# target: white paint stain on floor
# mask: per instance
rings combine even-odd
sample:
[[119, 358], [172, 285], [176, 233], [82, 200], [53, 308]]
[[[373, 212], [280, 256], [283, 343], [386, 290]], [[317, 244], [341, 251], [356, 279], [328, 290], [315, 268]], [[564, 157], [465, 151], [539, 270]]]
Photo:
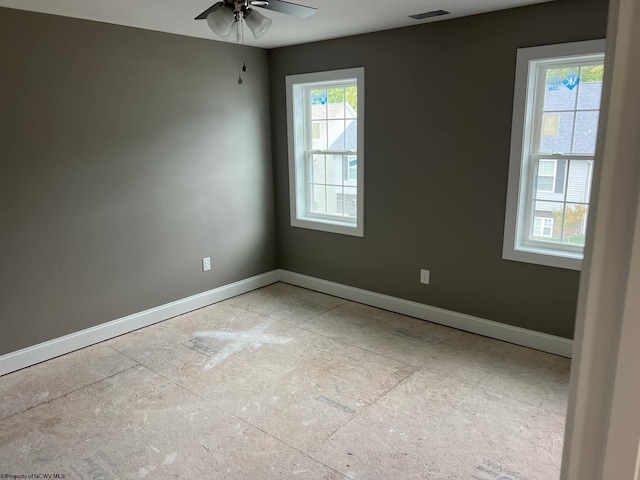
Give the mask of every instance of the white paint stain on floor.
[[45, 391], [35, 396], [34, 399], [35, 401], [39, 401], [44, 399], [48, 397], [50, 392], [49, 391]]
[[247, 348], [259, 349], [263, 344], [283, 345], [292, 341], [292, 339], [268, 334], [264, 333], [266, 329], [270, 327], [274, 323], [274, 319], [270, 319], [250, 330], [242, 331], [231, 331], [225, 330], [205, 331], [195, 332], [193, 336], [204, 338], [212, 338], [230, 341], [222, 350], [215, 355], [211, 357], [204, 367], [205, 370], [211, 369], [230, 356]]
[[178, 454], [177, 452], [173, 452], [173, 453], [166, 455], [164, 461], [163, 460], [163, 465], [168, 465], [172, 464], [175, 460], [177, 458]]
[[154, 470], [155, 470], [156, 467], [153, 465], [148, 465], [150, 466], [143, 467], [139, 469], [138, 473], [138, 477], [143, 478], [145, 477]]

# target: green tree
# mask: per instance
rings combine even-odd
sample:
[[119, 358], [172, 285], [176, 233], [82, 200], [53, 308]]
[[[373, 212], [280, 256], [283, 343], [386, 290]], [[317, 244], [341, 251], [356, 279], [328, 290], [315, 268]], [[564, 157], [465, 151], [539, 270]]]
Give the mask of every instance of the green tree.
[[332, 88], [328, 90], [328, 99], [329, 103], [340, 103], [346, 100], [347, 103], [357, 112], [357, 89], [356, 85], [351, 87], [341, 88]]
[[600, 64], [598, 65], [591, 65], [579, 67], [551, 68], [547, 72], [547, 81], [548, 81], [554, 78], [564, 79], [571, 71], [580, 77], [580, 81], [585, 83], [590, 82], [601, 82], [603, 79], [604, 64]]
[[[573, 243], [570, 238], [578, 236], [582, 239], [583, 226], [588, 210], [588, 205], [566, 205], [564, 213], [564, 223], [563, 242]], [[554, 220], [554, 237], [560, 237], [560, 230], [562, 227], [563, 214], [562, 210], [553, 210]]]
[[312, 98], [319, 98], [324, 93], [326, 96], [328, 103], [341, 103], [345, 101], [357, 112], [357, 87], [355, 86], [348, 87], [332, 88], [327, 90], [321, 89], [312, 89], [311, 94]]

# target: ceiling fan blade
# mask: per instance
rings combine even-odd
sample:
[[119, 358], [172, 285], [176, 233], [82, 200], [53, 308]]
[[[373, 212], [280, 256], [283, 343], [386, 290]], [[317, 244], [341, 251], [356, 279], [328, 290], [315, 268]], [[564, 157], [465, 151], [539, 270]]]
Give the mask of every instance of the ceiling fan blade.
[[195, 16], [195, 20], [199, 20], [206, 19], [208, 15], [217, 5], [225, 3], [221, 1], [216, 3], [210, 7], [202, 13], [196, 17]]
[[288, 2], [281, 0], [268, 0], [268, 5], [261, 5], [257, 1], [255, 6], [269, 10], [298, 17], [307, 17], [315, 13], [318, 9], [311, 7], [305, 6]]

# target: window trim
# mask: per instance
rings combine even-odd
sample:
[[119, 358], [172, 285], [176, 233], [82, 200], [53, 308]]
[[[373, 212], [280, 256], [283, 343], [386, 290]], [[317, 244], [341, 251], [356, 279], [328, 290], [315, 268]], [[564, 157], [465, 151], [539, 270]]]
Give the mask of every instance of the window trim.
[[[533, 140], [532, 129], [528, 123], [527, 112], [532, 111], [535, 95], [531, 86], [536, 80], [536, 69], [529, 69], [530, 61], [542, 61], [562, 57], [605, 54], [605, 40], [586, 41], [518, 49], [517, 54], [510, 153], [503, 249], [503, 259], [581, 271], [583, 252], [556, 249], [552, 246], [526, 246], [523, 237], [527, 220], [524, 214], [527, 200], [531, 198], [527, 181], [530, 174], [527, 170], [530, 166], [523, 161], [524, 156], [530, 153], [530, 146]], [[541, 135], [537, 129], [534, 135]], [[570, 154], [577, 157], [581, 155]]]
[[[364, 236], [364, 101], [365, 86], [364, 81], [364, 66], [354, 68], [285, 76], [286, 94], [290, 209], [290, 218], [291, 226], [361, 237]], [[306, 124], [304, 110], [304, 91], [310, 84], [323, 83], [339, 85], [354, 78], [358, 89], [357, 102], [357, 146], [356, 153], [358, 165], [357, 172], [357, 194], [356, 219], [346, 219], [342, 222], [336, 217], [311, 213], [306, 211], [307, 153], [304, 137], [309, 135], [310, 126]], [[328, 150], [317, 153], [330, 154]], [[348, 155], [355, 152], [339, 152]], [[304, 135], [295, 134], [304, 131]]]

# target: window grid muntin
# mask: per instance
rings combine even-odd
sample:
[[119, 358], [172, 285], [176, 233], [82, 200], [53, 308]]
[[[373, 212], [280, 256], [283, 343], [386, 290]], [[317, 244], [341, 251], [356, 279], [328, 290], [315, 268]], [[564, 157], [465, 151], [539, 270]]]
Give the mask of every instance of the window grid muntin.
[[[326, 123], [325, 132], [327, 135], [327, 149], [320, 150], [328, 150], [328, 134], [329, 122], [332, 120], [341, 120], [346, 122], [348, 120], [358, 120], [357, 111], [355, 116], [347, 116], [346, 111], [346, 104], [348, 103], [346, 99], [346, 88], [353, 87], [357, 88], [357, 79], [345, 79], [334, 81], [319, 82], [307, 84], [303, 86], [304, 108], [304, 112], [305, 138], [304, 142], [306, 151], [314, 150], [313, 146], [312, 129], [312, 124], [322, 122]], [[345, 89], [345, 98], [342, 103], [345, 104], [345, 113], [343, 117], [335, 118], [329, 118], [328, 113], [328, 89], [341, 88]], [[312, 90], [323, 90], [327, 91], [327, 100], [324, 118], [313, 118], [312, 112], [311, 95]]]
[[[354, 189], [357, 200], [357, 183], [354, 185], [347, 184], [350, 180], [345, 180], [344, 173], [344, 167], [348, 162], [350, 157], [355, 157], [357, 160], [357, 155], [352, 151], [311, 151], [306, 153], [305, 172], [307, 191], [307, 216], [315, 218], [338, 219], [341, 221], [356, 222], [357, 216], [357, 203], [356, 206], [356, 216], [350, 216], [345, 213], [345, 201], [346, 197], [345, 188]], [[315, 211], [313, 206], [315, 201], [314, 190], [314, 186], [325, 187], [325, 210], [328, 211], [329, 200], [327, 196], [328, 187], [340, 188], [342, 197], [342, 215], [338, 214], [323, 213]], [[341, 182], [337, 183], [329, 182], [329, 177], [327, 173], [327, 156], [341, 156], [341, 167], [339, 171]], [[314, 156], [321, 155], [325, 156], [324, 163], [324, 183], [314, 181], [313, 168]]]
[[[533, 129], [531, 136], [531, 141], [529, 152], [537, 154], [544, 153], [562, 153], [573, 154], [575, 138], [576, 118], [577, 108], [580, 90], [582, 81], [578, 84], [574, 102], [574, 110], [559, 110], [545, 111], [544, 107], [545, 89], [547, 84], [546, 77], [547, 71], [554, 68], [570, 68], [577, 67], [580, 74], [583, 67], [598, 65], [604, 63], [604, 54], [593, 54], [591, 55], [580, 55], [578, 59], [573, 60], [562, 57], [554, 59], [533, 60], [529, 62], [529, 68], [534, 69], [535, 75], [535, 86], [533, 107], [531, 112], [532, 120], [531, 125]], [[541, 152], [540, 149], [542, 133], [542, 120], [544, 113], [573, 113], [573, 127], [572, 131], [570, 152]], [[580, 109], [579, 112], [594, 111], [600, 111], [600, 108], [596, 109]]]
[[[306, 199], [305, 216], [317, 219], [346, 221], [355, 223], [357, 219], [357, 207], [355, 217], [345, 215], [345, 187], [353, 188], [357, 197], [357, 178], [354, 185], [345, 185], [345, 177], [341, 174], [342, 184], [327, 183], [327, 164], [326, 157], [330, 155], [342, 156], [343, 170], [348, 156], [357, 157], [357, 149], [349, 150], [313, 149], [313, 123], [324, 121], [327, 126], [325, 130], [327, 137], [327, 147], [329, 147], [328, 132], [328, 125], [331, 120], [341, 120], [345, 122], [349, 120], [358, 121], [357, 110], [355, 116], [347, 115], [347, 105], [346, 89], [352, 87], [358, 88], [357, 79], [345, 79], [336, 81], [321, 82], [306, 84], [303, 89], [304, 123], [305, 136], [304, 140], [305, 148], [305, 179]], [[324, 187], [325, 195], [325, 208], [328, 212], [327, 187], [340, 187], [342, 192], [342, 215], [316, 212], [314, 206], [314, 189], [315, 185]], [[341, 88], [345, 89], [343, 104], [344, 104], [344, 116], [337, 118], [329, 118], [329, 110], [328, 91], [335, 88]], [[312, 90], [325, 90], [327, 94], [327, 108], [323, 119], [313, 117], [312, 113], [311, 94]], [[313, 182], [313, 155], [325, 155], [324, 169], [325, 184]], [[344, 131], [346, 132], [346, 125]]]
[[[559, 252], [582, 253], [584, 246], [573, 246], [560, 242], [551, 242], [532, 238], [536, 199], [534, 185], [536, 181], [537, 164], [541, 157], [545, 159], [563, 159], [567, 161], [563, 192], [563, 219], [561, 227], [561, 240], [564, 235], [564, 226], [566, 204], [583, 204], [589, 207], [589, 202], [567, 202], [566, 199], [571, 160], [594, 160], [594, 155], [581, 153], [573, 153], [575, 138], [576, 118], [579, 95], [579, 90], [575, 93], [574, 110], [560, 110], [544, 111], [545, 89], [547, 85], [546, 76], [548, 70], [554, 68], [566, 68], [578, 67], [581, 74], [581, 67], [598, 65], [604, 63], [604, 53], [597, 54], [579, 55], [577, 59], [573, 60], [562, 57], [555, 59], [531, 60], [528, 67], [535, 72], [534, 98], [532, 108], [527, 114], [531, 120], [529, 124], [530, 132], [528, 150], [523, 159], [524, 167], [528, 172], [524, 218], [523, 233], [521, 245], [528, 248], [552, 249]], [[544, 113], [560, 113], [569, 112], [573, 113], [573, 124], [571, 140], [571, 152], [541, 152], [542, 126]], [[593, 170], [591, 170], [588, 185], [590, 190], [592, 182]], [[579, 111], [600, 111], [600, 109], [580, 109]], [[577, 85], [578, 90], [582, 82]]]
[[[553, 159], [549, 159], [547, 155], [530, 155], [529, 192], [527, 206], [525, 230], [525, 235], [522, 242], [526, 247], [537, 247], [548, 248], [549, 245], [553, 245], [554, 249], [571, 252], [582, 252], [584, 246], [572, 246], [571, 244], [563, 242], [565, 229], [566, 205], [584, 205], [588, 208], [591, 203], [588, 201], [570, 201], [566, 199], [569, 193], [568, 183], [571, 171], [571, 163], [576, 161], [593, 160], [594, 156], [582, 155], [565, 155], [555, 154]], [[562, 200], [554, 200], [543, 198], [538, 198], [536, 189], [534, 187], [539, 161], [543, 160], [557, 160], [562, 159], [566, 160], [566, 171], [563, 185]], [[536, 215], [536, 202], [541, 202], [554, 203], [562, 205], [562, 220], [560, 230], [560, 241], [547, 241], [534, 238], [533, 226]], [[593, 168], [591, 167], [588, 174], [586, 187], [589, 200], [590, 200], [590, 192], [593, 176]], [[588, 209], [585, 217], [585, 222], [588, 215]]]

